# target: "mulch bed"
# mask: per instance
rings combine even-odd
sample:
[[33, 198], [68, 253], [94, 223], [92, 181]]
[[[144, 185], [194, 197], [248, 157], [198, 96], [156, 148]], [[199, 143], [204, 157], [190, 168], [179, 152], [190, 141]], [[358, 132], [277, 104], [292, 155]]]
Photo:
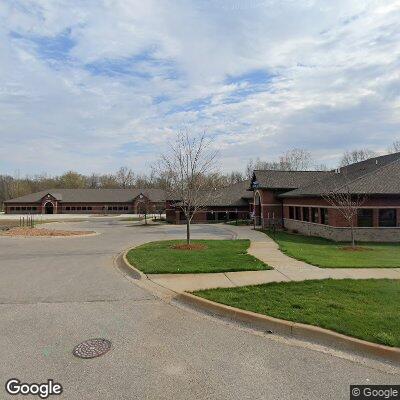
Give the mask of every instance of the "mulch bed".
[[74, 236], [85, 235], [95, 233], [92, 231], [68, 231], [40, 228], [15, 227], [17, 228], [12, 228], [6, 231], [1, 231], [0, 235], [5, 236], [20, 236], [29, 237], [27, 236], [38, 237], [42, 236], [46, 237], [51, 236], [53, 237], [56, 236], [60, 236], [64, 237], [69, 236]]
[[184, 243], [186, 244], [178, 244], [171, 246], [173, 249], [180, 250], [204, 250], [208, 247], [206, 245], [198, 243], [194, 243], [188, 244]]

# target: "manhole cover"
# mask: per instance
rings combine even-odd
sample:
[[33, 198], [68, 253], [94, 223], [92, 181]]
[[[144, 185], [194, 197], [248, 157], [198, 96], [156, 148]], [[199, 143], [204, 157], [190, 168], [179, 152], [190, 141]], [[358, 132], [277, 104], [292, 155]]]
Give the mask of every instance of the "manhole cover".
[[76, 357], [85, 358], [85, 359], [94, 358], [103, 355], [111, 349], [111, 343], [108, 339], [96, 338], [94, 339], [89, 339], [79, 344], [74, 348], [73, 353]]

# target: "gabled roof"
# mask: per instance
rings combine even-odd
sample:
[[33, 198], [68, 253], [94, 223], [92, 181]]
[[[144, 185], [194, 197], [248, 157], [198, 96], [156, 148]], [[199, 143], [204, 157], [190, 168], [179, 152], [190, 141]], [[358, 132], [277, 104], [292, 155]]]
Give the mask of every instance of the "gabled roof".
[[47, 190], [41, 191], [5, 201], [5, 203], [39, 203], [43, 197], [49, 194], [65, 203], [86, 203], [104, 202], [115, 203], [130, 202], [141, 194], [145, 195], [151, 202], [161, 202], [165, 201], [165, 192], [161, 189], [49, 189]]
[[249, 204], [249, 199], [253, 199], [253, 193], [249, 189], [250, 184], [250, 180], [247, 180], [234, 184], [228, 186], [217, 190], [217, 192], [215, 196], [210, 203], [209, 206], [245, 206]]
[[320, 196], [324, 193], [334, 192], [349, 191], [355, 194], [363, 194], [367, 195], [376, 194], [395, 194], [400, 195], [400, 153], [396, 153], [370, 159], [344, 167], [337, 171], [333, 174], [317, 181], [281, 195], [281, 197], [301, 197]]
[[285, 190], [296, 189], [302, 186], [304, 186], [333, 174], [333, 171], [291, 171], [269, 170], [255, 170], [253, 173], [252, 186], [256, 183], [258, 184], [257, 188], [262, 188], [274, 190], [280, 189]]
[[47, 193], [43, 196], [42, 197], [42, 198], [45, 197], [51, 196], [53, 198], [60, 201], [62, 200], [62, 194], [60, 193], [56, 193], [54, 192], [52, 193], [49, 192]]
[[[210, 207], [214, 206], [218, 207], [227, 206], [246, 206], [249, 204], [249, 200], [253, 198], [253, 193], [249, 189], [250, 184], [250, 180], [246, 180], [224, 187], [215, 189], [214, 191], [205, 193], [205, 202], [206, 202], [205, 206]], [[175, 205], [179, 206], [182, 204], [179, 200], [175, 199]]]

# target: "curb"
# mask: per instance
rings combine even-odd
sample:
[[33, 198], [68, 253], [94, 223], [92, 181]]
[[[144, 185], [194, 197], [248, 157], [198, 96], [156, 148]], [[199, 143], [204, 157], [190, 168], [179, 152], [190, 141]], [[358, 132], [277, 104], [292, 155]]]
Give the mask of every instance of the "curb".
[[132, 266], [127, 259], [127, 256], [128, 252], [133, 248], [130, 248], [125, 251], [119, 256], [120, 260], [117, 259], [119, 267], [122, 270], [128, 275], [132, 278], [138, 280], [143, 280], [148, 279], [146, 275], [141, 271]]
[[201, 298], [192, 294], [184, 292], [185, 293], [178, 293], [174, 300], [189, 306], [199, 309], [204, 312], [233, 320], [237, 322], [246, 324], [258, 330], [270, 333], [276, 333], [298, 339], [320, 344], [338, 349], [350, 351], [363, 356], [369, 356], [383, 360], [393, 362], [400, 365], [400, 348], [394, 348], [387, 346], [373, 343], [348, 336], [326, 329], [310, 325], [303, 324], [275, 318], [225, 305]]
[[[147, 275], [130, 264], [128, 260], [127, 259], [127, 255], [129, 251], [137, 247], [136, 245], [135, 247], [131, 247], [124, 251], [122, 254], [120, 262], [118, 263], [121, 269], [130, 276], [134, 279], [140, 280], [147, 279], [148, 279]], [[230, 231], [232, 235], [232, 240], [236, 240], [238, 236], [235, 232], [228, 229], [229, 233]], [[160, 224], [152, 224], [155, 225], [162, 225]]]
[[[350, 351], [362, 356], [367, 356], [394, 363], [400, 365], [400, 348], [395, 348], [370, 342], [345, 335], [326, 329], [315, 326], [284, 320], [225, 305], [202, 298], [186, 292], [177, 292], [167, 289], [172, 294], [171, 300], [196, 309], [203, 312], [232, 320], [237, 323], [248, 325], [252, 328], [261, 331], [291, 337], [295, 339], [306, 341], [323, 345], [335, 349]], [[161, 286], [153, 282], [141, 271], [132, 266], [128, 261], [126, 255], [132, 249], [130, 248], [121, 254], [118, 261], [119, 268], [135, 280], [146, 280], [154, 285], [161, 287]], [[151, 290], [155, 290], [154, 286]]]

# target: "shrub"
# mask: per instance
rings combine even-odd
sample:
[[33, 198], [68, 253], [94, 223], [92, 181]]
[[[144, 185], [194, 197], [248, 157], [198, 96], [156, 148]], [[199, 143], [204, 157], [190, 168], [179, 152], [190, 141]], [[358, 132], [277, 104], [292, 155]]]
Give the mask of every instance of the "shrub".
[[246, 219], [239, 219], [237, 220], [233, 220], [225, 222], [230, 225], [238, 225], [236, 226], [245, 225], [250, 225], [252, 224], [252, 220]]

